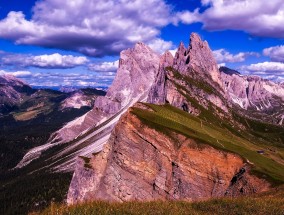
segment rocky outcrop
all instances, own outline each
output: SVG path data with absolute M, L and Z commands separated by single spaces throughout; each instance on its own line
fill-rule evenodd
M 146 99 L 150 88 L 158 71 L 159 63 L 159 55 L 157 54 L 147 46 L 142 43 L 137 43 L 135 47 L 121 52 L 119 67 L 117 71 L 117 74 L 112 84 L 107 91 L 106 95 L 97 98 L 94 105 L 94 109 L 78 120 L 71 122 L 61 129 L 54 137 L 54 139 L 61 139 L 61 142 L 68 142 L 93 125 L 98 125 L 120 111 L 124 108 L 127 108 L 136 102 L 141 101 Z
M 150 90 L 147 102 L 155 104 L 164 104 L 166 101 L 166 94 L 167 96 L 166 87 L 166 69 L 167 67 L 171 67 L 173 64 L 174 59 L 172 55 L 168 50 L 165 54 L 162 55 L 160 59 L 159 70 L 156 77 L 155 76 L 155 81 Z
M 218 66 L 211 50 L 207 42 L 208 41 L 202 41 L 199 35 L 193 32 L 190 36 L 190 44 L 188 48 L 185 48 L 183 43 L 181 43 L 176 54 L 174 62 L 174 68 L 184 75 L 191 75 L 189 71 L 195 70 L 193 71 L 197 72 L 200 78 L 202 77 L 207 79 L 210 83 L 212 79 L 216 83 L 221 87 L 223 84 L 220 77 L 220 72 Z
M 227 195 L 234 196 L 259 192 L 267 189 L 269 185 L 264 181 L 259 179 L 249 174 L 249 169 L 244 161 L 237 155 L 223 151 L 218 150 L 206 144 L 194 140 L 173 132 L 170 136 L 149 127 L 133 114 L 131 109 L 123 116 L 115 127 L 108 142 L 104 147 L 103 151 L 94 155 L 88 163 L 80 157 L 69 189 L 67 202 L 70 204 L 91 200 L 125 201 L 136 200 L 142 201 L 157 200 L 191 200 L 204 199 L 212 197 L 219 197 Z M 136 107 L 143 109 L 147 107 L 139 103 Z
M 95 89 L 87 88 L 85 89 L 75 90 L 70 92 L 66 92 L 68 93 L 68 97 L 62 101 L 60 105 L 60 109 L 62 110 L 66 109 L 71 108 L 79 109 L 83 107 L 88 107 L 93 108 L 94 104 L 95 101 L 98 96 L 103 96 L 106 94 L 105 91 Z

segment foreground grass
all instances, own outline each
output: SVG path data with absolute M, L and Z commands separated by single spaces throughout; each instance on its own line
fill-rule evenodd
M 61 215 L 65 214 L 72 215 L 101 214 L 135 214 L 139 215 L 148 214 L 174 214 L 172 215 L 186 214 L 197 215 L 228 214 L 232 215 L 237 214 L 249 214 L 266 215 L 270 214 L 277 215 L 284 215 L 284 191 L 283 187 L 275 191 L 250 197 L 244 197 L 233 199 L 227 198 L 215 199 L 198 202 L 170 201 L 135 202 L 115 203 L 101 202 L 99 201 L 76 205 L 68 206 L 65 204 L 54 204 L 42 212 L 30 213 L 34 215 L 38 214 L 47 215 Z

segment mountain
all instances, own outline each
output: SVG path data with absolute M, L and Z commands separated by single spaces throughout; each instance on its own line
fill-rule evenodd
M 242 76 L 239 74 L 233 73 L 229 74 L 222 71 L 222 79 L 229 98 L 232 102 L 234 104 L 241 108 L 241 112 L 248 117 L 256 119 L 262 119 L 262 121 L 282 125 L 284 116 L 283 114 L 284 112 L 284 90 L 283 85 L 277 84 L 271 81 L 263 79 L 257 76 Z
M 193 33 L 190 37 L 190 44 L 187 49 L 182 42 L 174 58 L 168 51 L 160 57 L 155 79 L 150 88 L 146 103 L 137 103 L 128 109 L 119 120 L 112 132 L 102 151 L 93 150 L 93 154 L 88 157 L 80 156 L 69 189 L 67 203 L 72 204 L 83 201 L 98 200 L 119 201 L 119 202 L 135 200 L 194 200 L 214 197 L 247 195 L 264 191 L 275 185 L 284 183 L 283 138 L 284 130 L 282 124 L 274 120 L 266 121 L 266 116 L 273 115 L 282 116 L 284 110 L 279 107 L 283 106 L 282 86 L 273 82 L 250 76 L 242 76 L 236 72 L 219 69 L 207 42 L 203 42 L 198 35 Z M 243 97 L 247 100 L 246 106 L 239 102 Z M 122 84 L 124 79 L 119 79 Z
M 34 90 L 29 86 L 20 80 L 11 75 L 2 75 L 4 76 L 0 76 L 0 116 L 9 112 L 13 110 L 17 109 L 17 103 L 22 100 L 27 96 L 28 96 L 34 92 Z
M 45 183 L 45 191 L 34 190 L 39 194 L 36 199 L 42 199 L 43 192 L 48 200 L 38 205 L 45 205 L 52 199 L 49 190 L 53 190 L 55 195 L 59 196 L 56 201 L 60 201 L 64 198 L 71 180 L 66 202 L 71 204 L 83 201 L 100 200 L 120 201 L 141 200 L 193 200 L 228 196 L 233 197 L 262 192 L 284 183 L 283 149 L 284 143 L 283 112 L 283 85 L 253 76 L 243 76 L 236 71 L 226 68 L 219 69 L 207 42 L 202 40 L 194 32 L 190 37 L 190 43 L 188 47 L 181 43 L 174 57 L 169 51 L 160 56 L 143 43 L 138 43 L 132 48 L 122 51 L 120 55 L 119 66 L 115 79 L 105 95 L 97 96 L 90 103 L 94 105 L 81 116 L 64 122 L 50 133 L 47 138 L 27 150 L 14 166 L 2 188 L 10 191 L 2 201 L 7 201 L 13 198 L 17 186 L 21 186 L 25 193 L 27 188 L 23 188 L 21 178 L 25 181 L 33 180 L 35 184 L 32 188 Z M 75 110 L 86 103 L 80 92 L 72 92 L 58 103 L 58 110 L 63 112 L 55 115 L 55 119 L 61 118 L 65 110 Z M 52 176 L 56 179 L 40 181 L 40 177 L 48 179 Z M 16 181 L 10 182 L 14 175 L 19 176 Z M 28 202 L 20 198 L 19 202 Z
M 209 124 L 170 106 L 158 106 L 138 103 L 123 115 L 114 129 L 110 138 L 103 151 L 95 154 L 89 159 L 84 157 L 80 158 L 70 186 L 67 201 L 71 204 L 83 201 L 98 200 L 116 201 L 120 202 L 134 200 L 142 201 L 161 200 L 194 200 L 214 197 L 243 195 L 268 190 L 269 184 L 264 180 L 250 174 L 250 167 L 242 157 L 224 150 L 229 148 L 227 141 L 236 136 L 231 134 L 225 135 L 219 143 L 211 143 L 212 139 L 222 135 L 218 127 L 214 127 Z M 179 127 L 178 125 L 183 125 L 186 129 L 182 130 L 173 130 Z M 194 125 L 196 130 L 190 130 Z M 205 132 L 211 130 L 211 135 Z M 246 141 L 239 138 L 239 141 Z

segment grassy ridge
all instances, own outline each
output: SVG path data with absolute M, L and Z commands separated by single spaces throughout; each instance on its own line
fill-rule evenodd
M 48 215 L 61 215 L 65 214 L 72 215 L 107 214 L 116 214 L 131 215 L 158 214 L 169 214 L 178 215 L 187 214 L 196 215 L 229 214 L 233 215 L 238 214 L 249 214 L 268 215 L 266 214 L 280 215 L 284 214 L 284 191 L 283 187 L 277 190 L 257 196 L 236 198 L 235 199 L 223 198 L 197 202 L 171 201 L 136 202 L 115 203 L 101 202 L 98 201 L 71 206 L 55 204 L 52 205 L 44 211 L 37 213 L 32 213 L 33 215 L 37 214 Z
M 245 160 L 247 160 L 251 163 L 253 163 L 253 171 L 259 175 L 265 177 L 272 182 L 276 184 L 280 184 L 284 183 L 284 166 L 269 157 L 270 156 L 258 154 L 257 151 L 262 149 L 262 147 L 230 132 L 226 128 L 218 126 L 217 125 L 200 119 L 169 105 L 160 106 L 151 104 L 147 104 L 153 111 L 144 110 L 137 108 L 133 108 L 132 112 L 140 118 L 145 123 L 163 132 L 163 127 L 168 130 L 173 130 L 186 136 L 208 144 L 216 148 L 238 154 Z

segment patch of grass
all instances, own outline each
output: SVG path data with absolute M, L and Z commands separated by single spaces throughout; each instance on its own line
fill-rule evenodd
M 165 67 L 166 71 L 168 71 L 172 72 L 172 73 L 176 79 L 184 81 L 189 85 L 193 86 L 199 89 L 201 89 L 205 92 L 209 94 L 213 94 L 220 95 L 220 93 L 213 87 L 207 82 L 201 79 L 199 74 L 195 74 L 197 73 L 193 70 L 189 72 L 190 74 L 190 76 L 183 75 L 172 67 Z M 210 77 L 209 77 L 210 79 L 212 78 Z M 205 72 L 204 74 L 206 74 Z
M 157 215 L 170 214 L 181 215 L 185 214 L 198 215 L 229 214 L 233 215 L 238 214 L 253 214 L 264 215 L 269 214 L 280 215 L 284 214 L 284 194 L 283 188 L 279 191 L 274 191 L 269 193 L 261 194 L 260 196 L 244 197 L 232 199 L 230 198 L 223 198 L 197 202 L 173 201 L 161 201 L 141 202 L 133 201 L 135 202 L 113 203 L 98 201 L 81 204 L 70 206 L 63 204 L 53 204 L 44 211 L 36 213 L 31 213 L 34 215 L 38 214 L 47 215 L 56 215 L 67 214 L 71 215 L 92 214 L 121 214 L 130 215 L 159 214 Z
M 132 113 L 139 117 L 147 125 L 160 131 L 163 130 L 171 130 L 203 143 L 210 145 L 215 148 L 234 153 L 240 155 L 245 161 L 247 160 L 251 163 L 253 163 L 253 172 L 265 178 L 276 185 L 284 183 L 284 166 L 264 154 L 265 155 L 258 154 L 257 151 L 262 149 L 262 147 L 230 132 L 225 128 L 201 119 L 169 105 L 164 105 L 162 106 L 150 104 L 145 104 L 154 111 L 143 110 L 138 108 L 132 108 Z
M 39 111 L 35 110 L 31 110 L 31 111 L 16 113 L 14 114 L 14 118 L 19 121 L 24 121 L 29 120 L 34 118 L 38 115 Z

